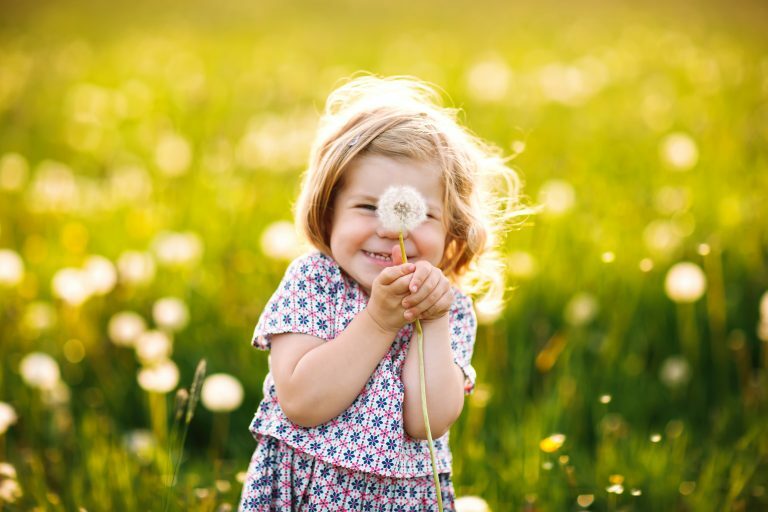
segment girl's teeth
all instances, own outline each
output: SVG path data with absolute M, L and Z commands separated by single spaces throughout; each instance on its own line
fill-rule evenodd
M 385 256 L 380 254 L 368 252 L 369 251 L 364 251 L 368 256 L 384 261 L 391 261 L 391 257 L 389 256 Z

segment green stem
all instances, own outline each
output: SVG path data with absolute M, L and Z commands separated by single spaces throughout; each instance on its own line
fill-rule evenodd
M 417 335 L 417 343 L 419 359 L 419 373 L 420 383 L 421 401 L 424 423 L 427 436 L 437 500 L 438 508 L 439 512 L 443 512 L 443 508 L 440 484 L 437 470 L 434 447 L 428 415 L 425 375 L 424 355 L 423 344 L 423 330 L 419 318 L 415 322 L 415 327 Z M 407 259 L 402 232 L 402 230 L 399 235 L 399 241 L 403 263 L 407 263 Z

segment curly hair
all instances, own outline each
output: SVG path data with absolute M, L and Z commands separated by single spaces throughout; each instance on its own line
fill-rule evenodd
M 445 250 L 439 266 L 445 275 L 465 292 L 489 303 L 501 303 L 504 291 L 504 266 L 498 248 L 501 236 L 512 219 L 527 213 L 520 201 L 521 179 L 501 155 L 499 148 L 486 143 L 458 123 L 458 109 L 443 107 L 440 94 L 433 86 L 412 77 L 388 77 L 360 76 L 349 81 L 330 93 L 311 151 L 309 165 L 303 176 L 301 191 L 295 207 L 297 227 L 317 249 L 329 255 L 332 211 L 335 196 L 343 183 L 344 172 L 356 157 L 371 154 L 437 163 L 442 170 L 446 231 Z

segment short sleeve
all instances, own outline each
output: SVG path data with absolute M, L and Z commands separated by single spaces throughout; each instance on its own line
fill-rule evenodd
M 477 328 L 477 323 L 471 299 L 461 292 L 457 292 L 452 306 L 449 312 L 449 319 L 451 334 L 451 346 L 455 361 L 461 368 L 465 376 L 465 394 L 470 394 L 474 390 L 476 379 L 476 372 L 471 363 Z
M 313 253 L 294 260 L 289 266 L 279 286 L 267 303 L 254 330 L 252 345 L 257 348 L 268 351 L 271 347 L 270 342 L 272 334 L 293 333 L 308 334 L 322 339 L 329 340 L 335 337 L 333 316 L 335 310 L 336 296 L 342 286 L 340 270 L 333 260 L 319 253 Z

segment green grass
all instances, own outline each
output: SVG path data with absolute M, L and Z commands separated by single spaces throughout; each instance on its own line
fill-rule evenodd
M 226 419 L 200 407 L 192 421 L 171 509 L 220 511 L 236 504 L 254 442 L 246 428 L 259 401 L 268 358 L 249 346 L 250 331 L 287 265 L 264 255 L 260 235 L 273 222 L 288 219 L 321 103 L 339 79 L 361 69 L 383 74 L 413 74 L 442 86 L 475 132 L 504 148 L 523 177 L 529 203 L 545 201 L 539 194 L 564 181 L 575 202 L 563 215 L 538 214 L 506 237 L 511 291 L 502 317 L 480 328 L 473 361 L 479 384 L 451 433 L 457 495 L 482 495 L 494 510 L 578 510 L 577 497 L 595 496 L 588 510 L 768 510 L 768 340 L 758 338 L 760 296 L 768 290 L 766 202 L 768 191 L 768 61 L 759 23 L 766 11 L 760 4 L 649 7 L 543 4 L 540 8 L 433 2 L 379 6 L 259 3 L 137 3 L 107 7 L 84 1 L 47 6 L 5 6 L 0 27 L 0 156 L 19 153 L 28 170 L 19 174 L 0 165 L 0 248 L 18 252 L 27 271 L 21 284 L 0 288 L 0 400 L 13 405 L 20 419 L 0 438 L 0 458 L 14 465 L 23 494 L 8 510 L 161 510 L 165 492 L 162 461 L 167 445 L 139 454 L 126 443 L 130 432 L 153 429 L 150 399 L 137 383 L 138 362 L 132 350 L 110 343 L 106 328 L 113 313 L 128 310 L 140 313 L 151 327 L 154 301 L 169 296 L 180 298 L 190 311 L 190 323 L 174 335 L 173 359 L 181 370 L 180 386 L 189 388 L 198 360 L 206 358 L 209 373 L 228 372 L 244 383 L 246 401 Z M 59 268 L 80 266 L 94 253 L 116 261 L 125 250 L 152 251 L 159 232 L 195 232 L 204 246 L 198 263 L 176 268 L 157 263 L 154 279 L 143 287 L 124 284 L 72 308 L 54 295 L 51 282 Z M 52 405 L 20 378 L 19 363 L 30 351 L 48 352 L 58 363 L 70 397 Z M 696 263 L 707 277 L 707 292 L 693 304 L 675 304 L 664 291 L 666 271 L 682 260 Z M 175 177 L 161 172 L 156 147 L 169 134 L 182 135 L 192 153 L 187 169 Z M 679 133 L 694 142 L 698 156 L 688 170 L 673 170 L 663 149 L 669 135 Z M 684 357 L 688 374 L 676 384 L 659 376 Z M 53 316 L 48 327 L 35 327 L 29 316 L 41 302 Z M 541 450 L 540 441 L 557 432 L 566 440 L 554 454 Z M 156 435 L 173 422 L 173 396 L 170 392 Z M 573 319 L 574 297 L 581 297 L 587 315 Z M 624 486 L 622 495 L 606 492 L 613 483 Z M 521 263 L 520 251 L 535 263 L 531 270 Z M 51 161 L 67 166 L 51 172 Z

